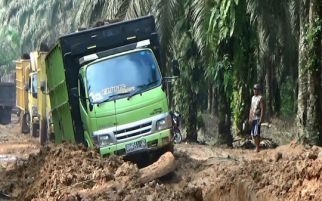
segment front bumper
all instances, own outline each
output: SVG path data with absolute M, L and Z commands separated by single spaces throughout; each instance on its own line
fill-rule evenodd
M 133 140 L 121 143 L 114 144 L 109 146 L 99 148 L 99 151 L 102 156 L 107 155 L 114 155 L 112 154 L 121 155 L 125 155 L 135 154 L 136 152 L 140 152 L 151 151 L 159 149 L 171 143 L 171 132 L 170 128 L 165 130 L 159 131 Z M 135 152 L 126 153 L 125 148 L 126 144 L 127 144 L 142 140 L 143 139 L 145 139 L 147 144 L 147 148 L 146 149 L 142 149 Z

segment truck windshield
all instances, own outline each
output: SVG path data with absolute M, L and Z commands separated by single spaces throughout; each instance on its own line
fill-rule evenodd
M 33 94 L 37 94 L 37 74 L 33 74 L 32 79 L 32 92 Z
M 121 97 L 133 95 L 135 93 L 161 85 L 161 78 L 157 63 L 151 50 L 140 50 L 97 62 L 88 66 L 86 73 L 88 94 L 92 103 L 101 103 L 109 100 L 113 97 Z

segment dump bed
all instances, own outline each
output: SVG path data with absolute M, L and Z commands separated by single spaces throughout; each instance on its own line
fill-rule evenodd
M 25 111 L 28 106 L 28 93 L 25 89 L 25 87 L 28 82 L 28 78 L 30 70 L 30 60 L 22 60 L 24 59 L 16 61 L 16 105 L 20 110 Z
M 57 44 L 49 53 L 46 58 L 46 63 L 49 91 L 56 139 L 57 143 L 63 140 L 80 143 L 84 141 L 83 131 L 79 108 L 79 102 L 77 98 L 71 96 L 71 89 L 77 86 L 78 75 L 80 67 L 79 60 L 81 57 L 95 53 L 111 50 L 115 53 L 122 50 L 122 47 L 144 40 L 149 39 L 151 43 L 151 48 L 154 52 L 160 64 L 160 48 L 158 36 L 156 32 L 155 24 L 153 16 L 148 16 L 132 20 L 103 26 L 63 36 L 59 39 Z
M 15 84 L 13 83 L 1 83 L 0 81 L 0 107 L 4 107 L 13 108 L 15 105 Z

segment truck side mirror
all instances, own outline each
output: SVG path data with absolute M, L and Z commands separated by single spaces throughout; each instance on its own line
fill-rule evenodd
M 75 98 L 79 98 L 78 91 L 78 89 L 79 88 L 75 87 L 70 89 L 72 90 L 69 92 L 71 92 L 71 96 Z
M 42 92 L 43 93 L 47 92 L 46 91 L 46 81 L 43 80 L 42 82 L 41 80 L 40 89 Z
M 172 59 L 172 65 L 173 75 L 176 76 L 180 76 L 179 64 L 178 60 L 174 59 L 173 61 Z

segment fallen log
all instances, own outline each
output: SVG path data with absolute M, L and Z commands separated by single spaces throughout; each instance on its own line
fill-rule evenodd
M 167 152 L 161 156 L 156 162 L 146 167 L 139 170 L 140 174 L 139 182 L 143 184 L 151 181 L 158 178 L 166 175 L 174 171 L 174 170 L 176 166 L 175 159 L 172 153 L 171 152 Z
M 78 190 L 78 191 L 74 193 L 69 195 L 70 199 L 80 198 L 84 200 L 87 200 L 91 198 L 95 198 L 96 195 L 102 194 L 106 194 L 109 192 L 114 192 L 115 194 L 115 189 L 124 189 L 126 185 L 131 185 L 130 182 L 139 182 L 140 184 L 144 184 L 149 182 L 153 180 L 166 175 L 174 171 L 176 166 L 175 159 L 171 152 L 167 152 L 161 156 L 156 162 L 144 168 L 138 170 L 138 176 L 136 181 L 132 181 L 133 178 L 125 173 L 131 171 L 127 168 L 132 168 L 131 165 L 125 163 L 115 174 L 118 178 L 113 181 L 110 181 L 102 185 L 94 186 L 93 188 L 89 189 Z M 59 189 L 62 190 L 64 189 Z

